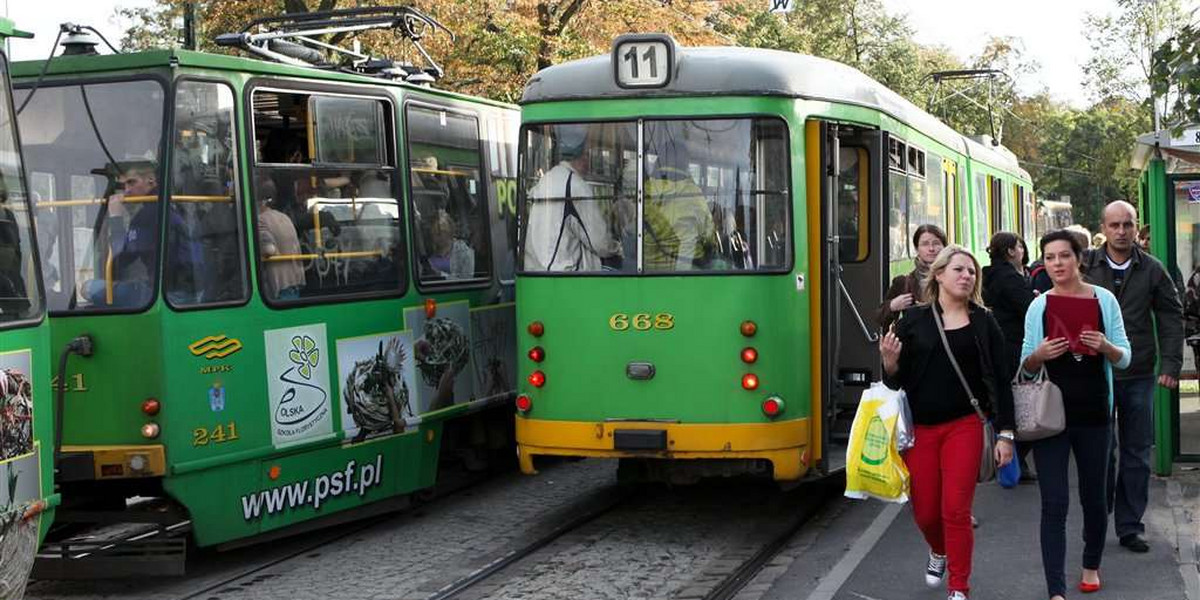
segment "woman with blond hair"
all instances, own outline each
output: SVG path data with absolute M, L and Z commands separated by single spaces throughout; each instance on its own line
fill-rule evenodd
M 1002 467 L 1013 458 L 1013 407 L 1003 332 L 992 314 L 982 306 L 980 268 L 975 258 L 963 247 L 951 244 L 942 250 L 930 266 L 930 275 L 923 288 L 924 304 L 903 310 L 894 327 L 879 341 L 887 386 L 906 391 L 915 426 L 915 445 L 905 453 L 904 460 L 910 472 L 913 515 L 930 549 L 924 577 L 928 586 L 937 587 L 949 569 L 948 600 L 964 600 L 968 597 L 973 549 L 971 508 L 981 460 L 992 460 Z M 1001 435 L 993 456 L 981 457 L 983 428 L 975 406 L 992 416 Z

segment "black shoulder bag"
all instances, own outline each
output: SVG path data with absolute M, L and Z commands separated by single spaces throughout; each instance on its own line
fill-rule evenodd
M 996 468 L 994 454 L 996 438 L 994 428 L 981 409 L 979 401 L 973 393 L 950 347 L 936 303 L 930 309 L 937 326 L 938 331 L 948 358 L 956 373 L 983 427 L 983 436 L 980 465 L 977 481 L 981 483 L 993 480 L 996 476 Z

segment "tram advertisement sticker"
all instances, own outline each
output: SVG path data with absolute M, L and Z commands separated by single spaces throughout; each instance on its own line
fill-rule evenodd
M 31 353 L 27 350 L 0 354 L 0 463 L 32 452 L 34 447 L 33 418 L 33 399 L 30 373 L 31 369 Z
M 448 407 L 455 403 L 468 402 L 474 398 L 473 373 L 471 366 L 471 327 L 468 304 L 464 302 L 437 303 L 434 316 L 429 319 L 423 306 L 407 308 L 404 312 L 405 324 L 415 338 L 413 342 L 413 355 L 415 364 L 417 397 L 416 410 L 419 414 Z
M 336 344 L 341 400 L 342 422 L 347 441 L 355 443 L 371 438 L 405 431 L 406 427 L 417 422 L 415 409 L 415 362 L 411 354 L 412 338 L 410 332 L 405 331 L 351 338 L 339 339 Z
M 474 364 L 476 393 L 480 400 L 486 400 L 507 395 L 515 390 L 516 372 L 515 308 L 512 303 L 475 309 L 471 311 L 472 337 L 472 356 Z
M 327 344 L 325 324 L 319 324 L 264 331 L 273 445 L 279 447 L 331 433 L 333 420 L 331 407 Z

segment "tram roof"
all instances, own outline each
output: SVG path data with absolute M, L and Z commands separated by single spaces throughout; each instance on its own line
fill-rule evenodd
M 511 109 L 514 105 L 485 98 L 457 93 L 434 87 L 427 87 L 347 72 L 275 63 L 253 58 L 186 50 L 175 48 L 116 54 L 68 56 L 54 56 L 47 72 L 47 77 L 78 75 L 105 77 L 117 77 L 121 71 L 170 67 L 186 67 L 247 73 L 253 76 L 275 76 L 379 86 L 400 87 L 473 102 Z M 44 60 L 12 62 L 11 73 L 13 78 L 37 78 L 45 64 Z
M 885 113 L 949 147 L 984 163 L 1029 178 L 1012 153 L 1004 147 L 989 147 L 959 133 L 885 86 L 851 66 L 823 58 L 775 50 L 738 47 L 679 47 L 673 79 L 666 87 L 652 89 L 632 89 L 619 87 L 613 78 L 613 67 L 609 55 L 596 56 L 552 66 L 537 73 L 526 86 L 520 104 L 570 100 L 646 97 L 724 96 L 780 96 L 863 106 Z

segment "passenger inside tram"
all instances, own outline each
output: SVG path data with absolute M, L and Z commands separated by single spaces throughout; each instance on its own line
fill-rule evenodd
M 525 269 L 532 271 L 601 271 L 603 258 L 614 253 L 608 220 L 601 200 L 607 200 L 585 176 L 590 173 L 587 125 L 560 125 L 553 128 L 553 151 L 558 159 L 557 164 L 546 172 L 528 192 L 529 204 L 525 248 Z
M 298 300 L 305 283 L 304 267 L 299 257 L 302 251 L 295 227 L 290 218 L 272 206 L 277 193 L 274 182 L 269 177 L 260 177 L 257 183 L 256 197 L 259 203 L 257 217 L 260 259 L 263 263 L 262 292 L 269 300 Z
M 687 271 L 706 268 L 716 245 L 716 230 L 709 201 L 690 173 L 689 155 L 686 140 L 677 140 L 678 143 L 666 145 L 658 156 L 654 171 L 645 184 L 645 209 L 644 268 L 648 271 Z
M 149 162 L 119 164 L 115 192 L 108 197 L 105 209 L 107 213 L 106 225 L 107 243 L 99 247 L 105 254 L 100 263 L 102 276 L 82 282 L 82 295 L 90 304 L 118 308 L 130 308 L 145 305 L 151 297 L 154 287 L 152 278 L 155 271 L 158 236 L 158 184 L 154 164 Z M 182 219 L 172 210 L 170 222 L 171 227 L 184 227 Z M 182 245 L 177 251 L 191 254 L 194 249 L 193 245 Z M 199 262 L 200 256 L 187 256 L 190 261 Z
M 468 243 L 454 235 L 458 228 L 454 219 L 443 209 L 438 209 L 429 226 L 429 238 L 431 245 L 428 258 L 429 266 L 440 276 L 447 279 L 463 279 L 473 277 L 475 270 L 475 252 Z
M 21 226 L 14 211 L 10 207 L 9 196 L 5 188 L 0 193 L 0 321 L 16 318 L 28 311 L 29 303 L 23 270 L 24 263 L 21 245 Z

